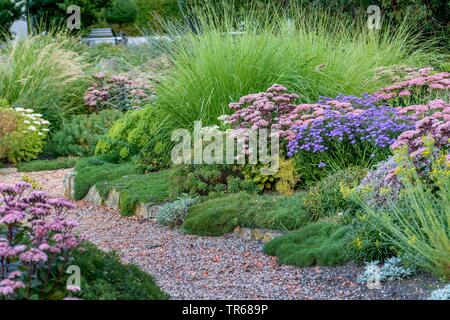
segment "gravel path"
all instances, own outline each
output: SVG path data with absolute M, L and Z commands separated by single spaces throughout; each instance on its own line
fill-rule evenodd
M 67 214 L 81 222 L 78 232 L 104 250 L 116 250 L 124 262 L 134 263 L 154 276 L 159 286 L 171 295 L 172 299 L 422 299 L 428 296 L 431 289 L 439 283 L 425 273 L 412 279 L 383 284 L 381 290 L 370 290 L 356 283 L 357 274 L 361 272 L 361 268 L 352 264 L 336 267 L 323 267 L 297 268 L 278 264 L 276 258 L 265 256 L 260 242 L 245 240 L 235 235 L 229 235 L 222 237 L 201 237 L 183 234 L 181 231 L 162 228 L 150 221 L 133 217 L 122 217 L 113 210 L 102 208 L 80 201 L 75 209 Z M 46 172 L 28 173 L 26 174 L 42 184 L 44 190 L 55 196 L 62 196 L 62 179 L 71 169 Z M 22 173 L 0 175 L 0 182 L 13 183 L 21 179 Z

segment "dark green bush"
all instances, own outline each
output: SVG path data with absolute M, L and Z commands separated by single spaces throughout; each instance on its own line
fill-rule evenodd
M 302 202 L 303 194 L 295 194 L 291 196 L 271 195 L 254 195 L 243 193 L 239 193 L 226 196 L 222 198 L 212 199 L 192 206 L 183 223 L 183 229 L 189 233 L 201 235 L 219 236 L 232 231 L 237 226 L 253 228 L 264 228 L 278 230 L 293 230 L 305 225 L 308 221 L 308 217 L 302 206 Z
M 265 253 L 272 256 L 276 256 L 282 264 L 294 265 L 300 267 L 304 267 L 316 265 L 340 265 L 351 259 L 350 240 L 350 235 L 351 227 L 327 221 L 319 221 L 307 225 L 297 230 L 280 237 L 274 239 L 266 244 L 264 248 Z
M 113 123 L 123 115 L 122 112 L 115 110 L 103 110 L 98 113 L 87 115 L 76 115 L 66 123 L 63 125 L 62 129 L 53 134 L 49 142 L 46 147 L 45 153 L 55 156 L 74 156 L 85 157 L 94 155 L 96 145 L 101 136 L 103 136 L 113 124 Z
M 244 180 L 239 167 L 230 165 L 215 165 L 175 165 L 170 176 L 170 183 L 171 195 L 175 197 L 183 194 L 187 194 L 191 196 L 203 196 L 214 197 L 229 193 L 246 192 L 255 193 L 259 191 L 258 185 L 251 181 Z
M 74 264 L 80 267 L 81 275 L 81 291 L 79 294 L 80 298 L 90 300 L 164 300 L 170 297 L 158 287 L 151 276 L 134 265 L 128 265 L 122 264 L 118 255 L 113 252 L 105 252 L 98 249 L 92 244 L 85 243 L 86 251 L 74 254 Z
M 310 188 L 305 198 L 304 206 L 312 220 L 317 220 L 323 217 L 330 216 L 350 209 L 352 205 L 351 201 L 346 197 L 345 192 L 357 186 L 367 173 L 367 169 L 356 167 L 351 167 L 334 173 L 318 182 Z
M 138 12 L 138 8 L 134 0 L 112 0 L 112 4 L 106 8 L 105 13 L 106 22 L 119 24 L 120 26 L 125 23 L 132 23 L 136 20 Z

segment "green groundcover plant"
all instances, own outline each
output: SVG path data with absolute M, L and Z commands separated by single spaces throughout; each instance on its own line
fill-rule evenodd
M 294 265 L 300 267 L 304 267 L 316 265 L 339 265 L 351 259 L 351 251 L 349 248 L 350 239 L 349 234 L 351 226 L 342 225 L 335 222 L 324 221 L 322 220 L 307 225 L 297 230 L 280 237 L 274 239 L 265 245 L 264 250 L 266 254 L 273 256 L 277 256 L 280 262 L 284 264 Z
M 89 158 L 87 160 L 83 160 L 78 162 L 75 167 L 76 173 L 74 182 L 75 196 L 75 200 L 79 200 L 85 197 L 91 187 L 104 181 L 111 181 L 124 176 L 142 173 L 142 169 L 129 163 L 124 163 L 116 164 L 108 162 L 98 158 L 93 159 Z
M 243 193 L 238 193 L 215 199 L 208 200 L 191 206 L 183 224 L 183 228 L 186 232 L 194 234 L 203 235 L 219 236 L 232 231 L 237 226 L 255 228 L 263 228 L 277 230 L 294 230 L 306 224 L 309 220 L 307 214 L 301 205 L 303 196 L 303 193 L 297 193 L 291 196 L 275 195 L 254 195 Z
M 49 160 L 37 160 L 26 162 L 19 163 L 17 166 L 18 171 L 23 172 L 29 172 L 46 171 L 70 168 L 74 167 L 76 162 L 77 162 L 77 158 L 73 158 L 67 157 L 69 158 L 60 158 Z

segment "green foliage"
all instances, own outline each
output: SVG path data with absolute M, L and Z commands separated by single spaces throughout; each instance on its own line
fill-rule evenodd
M 151 28 L 152 30 L 160 28 L 161 26 L 159 19 L 170 20 L 175 19 L 179 19 L 181 15 L 180 6 L 179 8 L 178 0 L 135 0 L 138 8 L 138 13 L 136 23 L 139 27 L 144 28 Z
M 15 2 L 10 0 L 0 0 L 0 34 L 4 32 L 9 33 L 9 28 L 14 21 L 18 18 L 20 17 L 20 8 L 16 6 Z M 0 40 L 2 38 L 1 34 L 0 36 Z
M 183 229 L 189 233 L 200 235 L 213 236 L 220 236 L 231 231 L 237 226 L 253 228 L 264 228 L 276 230 L 294 230 L 305 225 L 308 221 L 308 217 L 302 206 L 303 194 L 295 194 L 291 196 L 273 195 L 252 195 L 244 193 L 239 193 L 226 196 L 222 198 L 212 199 L 192 206 L 183 224 Z
M 158 224 L 165 226 L 173 227 L 179 225 L 181 225 L 187 213 L 188 213 L 189 207 L 196 203 L 199 200 L 196 198 L 191 198 L 184 196 L 186 197 L 181 197 L 177 200 L 166 204 L 161 207 L 156 217 Z
M 196 29 L 201 29 L 201 33 L 186 29 L 184 23 L 178 26 L 168 26 L 176 40 L 168 48 L 175 65 L 158 91 L 158 107 L 169 116 L 173 128 L 191 128 L 194 120 L 203 119 L 203 126 L 217 123 L 217 117 L 228 112 L 227 104 L 249 93 L 263 91 L 274 83 L 281 83 L 299 93 L 302 101 L 315 102 L 321 96 L 335 96 L 339 94 L 356 94 L 373 91 L 388 84 L 374 79 L 374 67 L 400 64 L 407 65 L 428 65 L 437 57 L 435 49 L 430 49 L 432 43 L 425 41 L 418 44 L 418 38 L 412 34 L 414 27 L 406 22 L 395 28 L 385 25 L 385 29 L 375 32 L 367 32 L 367 13 L 349 21 L 327 12 L 310 12 L 296 8 L 288 12 L 270 8 L 253 14 L 250 10 L 240 17 L 231 12 L 210 10 L 206 13 L 199 13 L 196 17 Z M 237 35 L 230 34 L 241 24 L 245 33 Z
M 134 0 L 113 0 L 112 4 L 106 8 L 105 12 L 105 16 L 106 20 L 110 23 L 116 23 L 120 25 L 124 23 L 131 23 L 135 21 L 137 17 L 138 12 L 138 8 Z
M 161 290 L 155 283 L 153 278 L 135 265 L 127 264 L 122 264 L 118 255 L 114 252 L 105 252 L 98 249 L 93 245 L 89 243 L 84 243 L 85 250 L 75 254 L 73 263 L 79 267 L 82 273 L 80 298 L 88 300 L 163 300 L 168 299 L 168 295 Z
M 352 203 L 346 196 L 346 191 L 356 187 L 367 174 L 367 169 L 356 167 L 351 167 L 344 170 L 338 171 L 325 178 L 318 182 L 310 188 L 305 198 L 304 206 L 312 220 L 318 220 L 321 218 L 334 215 L 338 213 L 343 213 L 352 207 Z
M 127 175 L 142 173 L 142 169 L 127 163 L 117 164 L 113 164 L 97 158 L 91 159 L 87 158 L 80 163 L 79 161 L 75 167 L 76 174 L 74 179 L 75 199 L 79 200 L 85 197 L 91 187 L 105 181 L 111 181 Z
M 73 50 L 76 45 L 75 38 L 67 37 L 67 35 L 49 32 L 51 33 L 32 36 L 22 41 L 7 42 L 6 46 L 0 53 L 0 91 L 3 97 L 8 100 L 11 104 L 32 109 L 41 114 L 50 122 L 53 128 L 59 128 L 63 121 L 78 113 L 86 111 L 83 99 L 83 95 L 88 86 L 87 77 L 83 69 L 85 67 L 79 54 Z
M 33 22 L 46 26 L 55 25 L 61 25 L 66 23 L 67 15 L 67 8 L 72 5 L 76 5 L 80 7 L 81 18 L 81 27 L 86 28 L 98 21 L 101 17 L 102 9 L 109 5 L 112 0 L 31 0 L 26 0 L 26 8 Z
M 279 159 L 279 168 L 278 172 L 272 175 L 262 174 L 260 170 L 267 166 L 262 164 L 254 165 L 245 165 L 243 169 L 243 174 L 246 181 L 256 184 L 260 191 L 276 191 L 282 194 L 288 195 L 293 193 L 298 180 L 298 176 L 296 169 L 292 160 L 287 160 L 281 157 Z
M 401 201 L 391 202 L 386 209 L 379 211 L 361 201 L 364 211 L 374 220 L 374 226 L 378 228 L 384 239 L 393 245 L 404 255 L 416 265 L 446 280 L 450 279 L 450 186 L 450 164 L 445 154 L 436 159 L 432 159 L 433 155 L 429 155 L 429 160 L 432 165 L 432 170 L 429 174 L 436 189 L 432 189 L 420 175 L 412 161 L 407 154 L 399 154 L 398 160 L 403 169 L 399 172 L 401 181 L 405 188 L 401 195 Z
M 6 160 L 13 163 L 35 159 L 41 152 L 45 144 L 45 140 L 48 129 L 48 121 L 42 119 L 42 115 L 34 113 L 33 109 L 14 108 L 0 108 L 0 119 L 2 123 L 0 126 L 0 160 Z
M 192 196 L 203 196 L 214 197 L 222 195 L 226 193 L 248 192 L 253 193 L 258 192 L 258 187 L 254 182 L 244 180 L 238 166 L 213 164 L 215 165 L 175 165 L 170 176 L 170 184 L 171 194 L 176 197 L 185 194 Z
M 111 190 L 117 190 L 120 194 L 119 205 L 121 214 L 125 216 L 133 215 L 134 210 L 139 203 L 150 204 L 158 204 L 170 200 L 169 193 L 169 183 L 168 181 L 169 171 L 161 171 L 145 174 L 129 174 L 110 179 L 103 179 L 95 183 L 95 185 L 101 196 L 105 199 Z
M 340 265 L 351 259 L 351 255 L 348 249 L 350 226 L 340 225 L 333 222 L 319 221 L 307 225 L 297 230 L 280 237 L 274 239 L 265 245 L 264 250 L 266 254 L 277 257 L 282 264 L 294 265 L 300 267 L 304 267 L 316 265 Z
M 363 212 L 358 212 L 355 216 L 352 222 L 352 238 L 351 247 L 354 253 L 355 260 L 359 262 L 376 261 L 383 261 L 389 258 L 400 254 L 397 245 L 388 240 L 385 236 L 387 229 L 379 225 L 374 217 Z
M 170 133 L 165 125 L 165 121 L 161 117 L 157 109 L 153 106 L 148 106 L 141 110 L 129 111 L 123 117 L 116 121 L 106 135 L 101 138 L 96 147 L 95 153 L 98 155 L 108 155 L 125 160 L 129 160 L 133 158 L 138 158 L 139 163 L 144 164 L 148 169 L 153 170 L 167 167 L 170 160 Z
M 75 156 L 82 157 L 93 156 L 95 152 L 95 148 L 100 137 L 104 135 L 113 124 L 117 120 L 123 115 L 122 112 L 115 110 L 103 110 L 98 113 L 86 115 L 77 115 L 68 120 L 61 129 L 53 134 L 46 147 L 46 153 L 55 156 Z
M 77 161 L 77 158 L 59 158 L 52 160 L 36 160 L 28 162 L 22 162 L 17 165 L 18 171 L 23 172 L 30 172 L 45 171 L 62 169 L 74 167 Z

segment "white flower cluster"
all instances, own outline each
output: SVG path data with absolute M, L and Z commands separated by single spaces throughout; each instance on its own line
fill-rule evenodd
M 45 136 L 45 132 L 49 131 L 48 127 L 50 123 L 50 122 L 44 119 L 43 120 L 43 115 L 38 113 L 34 113 L 34 110 L 17 107 L 13 109 L 20 114 L 20 115 L 26 119 L 22 122 L 27 125 L 27 130 L 30 131 L 35 132 L 39 136 Z M 23 131 L 24 134 L 28 131 Z

